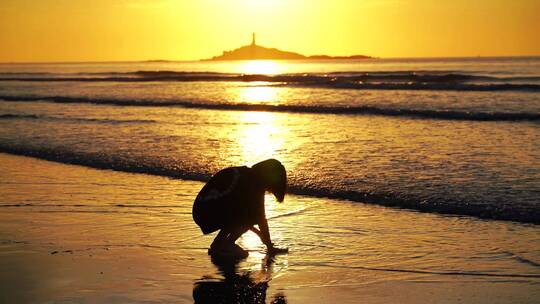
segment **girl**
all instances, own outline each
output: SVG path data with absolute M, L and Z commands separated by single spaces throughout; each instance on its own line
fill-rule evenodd
M 215 256 L 246 258 L 249 253 L 234 243 L 241 235 L 250 230 L 257 234 L 267 247 L 269 254 L 286 253 L 287 249 L 276 248 L 271 241 L 268 225 L 265 213 L 264 196 L 267 191 L 273 193 L 278 202 L 283 202 L 286 189 L 286 172 L 284 166 L 278 161 L 274 159 L 269 159 L 254 165 L 251 169 L 245 166 L 241 167 L 231 167 L 221 170 L 212 177 L 199 193 L 194 203 L 192 212 L 193 218 L 204 234 L 208 234 L 220 230 L 210 247 L 209 254 Z M 259 229 L 255 228 L 257 224 Z

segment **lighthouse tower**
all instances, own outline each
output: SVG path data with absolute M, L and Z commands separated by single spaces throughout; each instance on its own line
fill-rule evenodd
M 252 41 L 251 45 L 254 46 L 256 45 L 256 34 L 254 31 L 252 34 Z

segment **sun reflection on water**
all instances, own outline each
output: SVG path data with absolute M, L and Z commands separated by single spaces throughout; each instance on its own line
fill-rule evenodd
M 249 86 L 239 88 L 238 97 L 238 102 L 251 103 L 277 103 L 278 99 L 279 88 L 268 86 L 260 86 L 268 83 L 265 82 L 257 82 L 253 83 Z
M 272 75 L 280 73 L 282 69 L 281 65 L 275 61 L 269 60 L 247 60 L 249 61 L 244 61 L 240 64 L 238 68 L 238 72 L 245 74 L 259 74 Z
M 280 152 L 284 145 L 285 137 L 285 130 L 277 120 L 273 113 L 265 112 L 243 112 L 240 118 L 246 127 L 241 129 L 237 137 L 240 150 L 241 157 L 244 163 L 252 164 L 270 158 L 277 158 L 276 154 Z

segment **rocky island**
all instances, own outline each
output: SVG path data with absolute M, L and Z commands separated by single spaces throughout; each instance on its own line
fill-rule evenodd
M 337 56 L 319 55 L 307 56 L 294 52 L 284 51 L 274 48 L 263 47 L 256 44 L 255 33 L 252 34 L 252 43 L 230 51 L 224 51 L 222 55 L 217 56 L 207 59 L 202 59 L 202 61 L 215 61 L 238 60 L 304 60 L 308 59 L 315 60 L 340 60 L 363 59 L 372 59 L 373 57 L 363 55 L 343 56 Z

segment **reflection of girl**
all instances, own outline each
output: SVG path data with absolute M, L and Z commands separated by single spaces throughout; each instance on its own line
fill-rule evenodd
M 211 262 L 217 267 L 219 272 L 224 278 L 220 280 L 216 280 L 214 276 L 209 277 L 205 276 L 195 282 L 192 294 L 195 304 L 200 303 L 257 303 L 266 304 L 267 290 L 269 286 L 268 282 L 259 278 L 269 274 L 265 272 L 271 268 L 272 258 L 262 260 L 263 264 L 261 270 L 255 272 L 239 270 L 238 267 L 239 259 L 225 259 L 212 256 Z M 275 304 L 286 304 L 287 300 L 283 293 L 276 293 L 270 303 Z
M 230 167 L 222 170 L 215 174 L 202 189 L 195 200 L 192 211 L 194 220 L 199 226 L 204 234 L 208 234 L 220 230 L 210 247 L 209 254 L 213 255 L 245 258 L 249 253 L 234 243 L 241 235 L 250 230 L 256 233 L 267 247 L 269 254 L 285 252 L 288 250 L 274 247 L 271 240 L 265 213 L 264 196 L 266 191 L 273 193 L 278 202 L 282 202 L 284 198 L 286 189 L 286 172 L 284 166 L 278 161 L 274 159 L 269 159 L 254 165 L 251 169 L 245 166 L 241 167 Z M 253 226 L 258 224 L 259 230 Z

